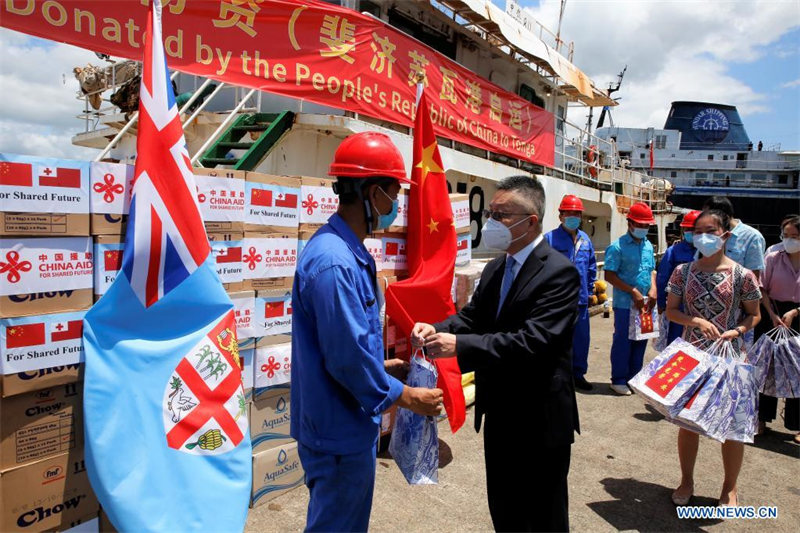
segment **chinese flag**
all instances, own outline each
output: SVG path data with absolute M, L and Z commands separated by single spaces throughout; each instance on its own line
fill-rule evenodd
M 56 342 L 81 338 L 83 322 L 82 320 L 78 320 L 74 321 L 70 321 L 65 324 L 63 323 L 59 323 L 53 326 L 51 334 L 51 342 Z
M 66 168 L 57 167 L 54 177 L 49 175 L 51 169 L 44 169 L 48 174 L 39 176 L 39 185 L 42 186 L 63 187 L 70 188 L 80 188 L 81 184 L 81 174 L 80 169 Z
M 32 165 L 28 163 L 0 162 L 0 185 L 17 186 L 24 186 L 29 187 L 33 186 L 33 177 Z
M 255 206 L 271 207 L 273 205 L 272 196 L 272 191 L 264 189 L 252 189 L 251 194 L 251 204 Z
M 104 268 L 106 272 L 120 271 L 122 264 L 122 250 L 108 250 L 103 253 L 104 264 Z
M 265 318 L 275 318 L 284 316 L 284 301 L 279 301 L 277 302 L 267 302 L 265 305 Z
M 407 245 L 397 252 L 407 251 L 410 278 L 390 285 L 386 293 L 387 313 L 405 335 L 409 336 L 416 322 L 437 323 L 455 312 L 451 291 L 456 253 L 456 230 L 443 167 L 430 117 L 430 106 L 423 91 L 418 105 L 414 129 L 412 178 L 414 182 L 409 192 Z M 437 385 L 444 391 L 444 405 L 453 432 L 457 431 L 465 421 L 465 403 L 457 358 L 435 359 L 439 377 Z M 387 243 L 387 254 L 391 252 Z
M 280 194 L 275 201 L 275 207 L 296 208 L 298 204 L 298 194 Z
M 6 349 L 18 348 L 45 344 L 45 323 L 35 323 L 33 324 L 12 326 L 7 328 L 6 333 Z

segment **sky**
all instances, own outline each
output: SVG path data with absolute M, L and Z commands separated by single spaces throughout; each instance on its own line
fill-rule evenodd
M 567 0 L 561 36 L 575 43 L 574 63 L 604 89 L 627 64 L 628 68 L 621 90 L 614 95 L 622 99 L 612 113 L 615 125 L 623 127 L 663 127 L 672 100 L 694 100 L 718 102 L 737 106 L 752 142 L 762 140 L 767 148 L 779 143 L 782 150 L 800 150 L 800 0 L 745 0 L 739 1 Z M 84 130 L 84 123 L 76 117 L 84 109 L 75 96 L 79 88 L 71 70 L 88 62 L 102 64 L 92 53 L 72 46 L 36 39 L 0 27 L 0 151 L 54 157 L 93 158 L 98 151 L 71 145 L 71 136 Z M 557 27 L 560 0 L 520 0 L 533 16 L 552 31 Z M 571 122 L 585 124 L 585 111 L 577 109 L 570 111 Z M 503 9 L 506 0 L 493 0 Z

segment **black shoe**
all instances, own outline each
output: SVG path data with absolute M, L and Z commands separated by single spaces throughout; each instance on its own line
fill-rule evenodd
M 587 381 L 584 377 L 575 377 L 575 387 L 580 390 L 585 391 L 589 391 L 593 390 L 593 385 Z

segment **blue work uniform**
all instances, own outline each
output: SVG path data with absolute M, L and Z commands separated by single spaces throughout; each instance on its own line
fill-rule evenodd
M 657 273 L 657 305 L 659 309 L 665 309 L 667 300 L 667 286 L 670 278 L 675 268 L 680 265 L 694 261 L 695 248 L 683 239 L 669 247 L 668 247 L 658 266 Z M 669 322 L 667 338 L 667 343 L 669 344 L 682 335 L 683 327 L 679 324 Z
M 375 263 L 368 251 L 342 218 L 335 214 L 310 240 L 298 260 L 292 295 L 293 313 L 291 387 L 291 436 L 296 440 L 310 495 L 306 528 L 310 531 L 364 531 L 368 529 L 375 475 L 375 457 L 381 414 L 397 401 L 404 385 L 385 371 Z
M 615 287 L 613 291 L 614 331 L 611 352 L 612 384 L 624 385 L 641 370 L 647 344 L 647 340 L 637 341 L 629 340 L 628 333 L 632 300 L 631 295 Z M 637 289 L 643 295 L 647 295 L 651 287 L 652 273 L 655 269 L 655 262 L 653 246 L 646 238 L 637 243 L 628 232 L 606 248 L 604 267 L 606 271 L 615 272 L 621 280 Z
M 593 293 L 597 274 L 595 251 L 588 235 L 581 230 L 577 230 L 577 239 L 573 240 L 572 235 L 564 229 L 562 224 L 555 229 L 545 234 L 545 238 L 550 246 L 563 254 L 571 261 L 578 271 L 581 282 L 578 305 L 579 305 L 579 312 L 573 339 L 573 374 L 575 378 L 583 378 L 588 369 L 588 358 L 590 343 L 590 325 L 588 309 L 589 296 Z

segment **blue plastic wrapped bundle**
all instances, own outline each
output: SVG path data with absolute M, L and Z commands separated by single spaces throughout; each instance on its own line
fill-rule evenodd
M 439 455 L 437 423 L 435 417 L 418 415 L 404 408 L 398 408 L 389 448 L 390 452 L 409 484 L 438 484 Z M 407 384 L 411 387 L 435 388 L 438 376 L 435 366 L 418 352 L 411 358 Z

